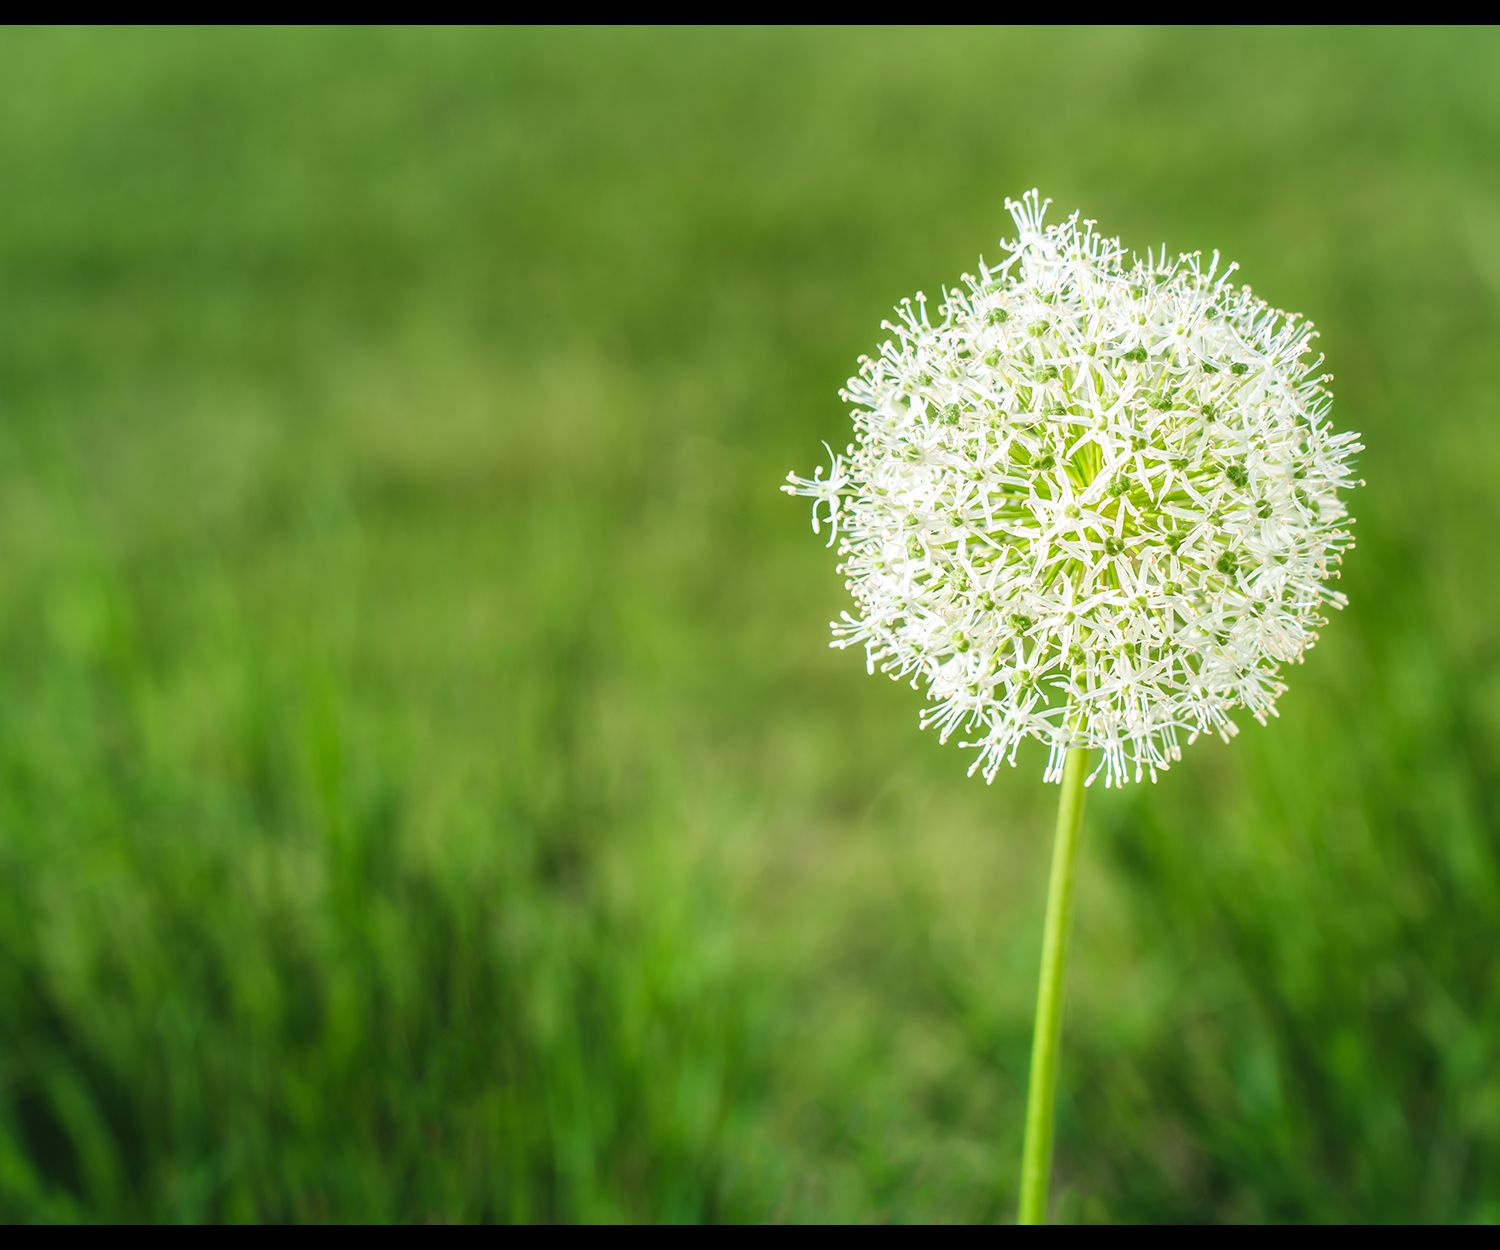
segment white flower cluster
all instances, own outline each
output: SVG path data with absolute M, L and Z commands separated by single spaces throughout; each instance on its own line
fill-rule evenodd
M 863 645 L 869 668 L 926 688 L 930 702 L 921 719 L 945 740 L 959 730 L 987 781 L 1028 736 L 1051 748 L 1045 778 L 1057 781 L 1069 746 L 1094 747 L 1107 785 L 1157 776 L 1202 732 L 1235 733 L 1230 711 L 1241 704 L 1262 724 L 1284 689 L 1277 670 L 1314 644 L 1324 608 L 1345 603 L 1328 585 L 1352 540 L 1340 491 L 1350 486 L 1357 436 L 1332 430 L 1321 356 L 1308 360 L 1313 327 L 1230 284 L 1235 268 L 1199 254 L 1132 256 L 1077 215 L 1044 227 L 1047 204 L 1034 191 L 1009 207 L 1020 236 L 932 309 L 922 294 L 901 304 L 887 340 L 841 394 L 853 409 L 854 443 L 809 479 L 790 474 L 785 491 L 813 499 L 813 529 L 829 524 L 856 609 L 834 624 L 835 646 Z

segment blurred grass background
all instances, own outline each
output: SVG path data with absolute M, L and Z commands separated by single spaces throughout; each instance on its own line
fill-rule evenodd
M 897 297 L 954 279 L 1007 228 L 1002 199 L 1035 185 L 1138 246 L 1222 247 L 1262 294 L 1321 323 L 1343 425 L 1367 435 L 1349 595 L 1269 729 L 1198 745 L 1161 785 L 1090 797 L 1063 1077 L 1056 1210 L 1066 1220 L 1500 1220 L 1500 696 L 1495 477 L 1500 451 L 1500 38 L 1495 31 L 78 31 L 0 35 L 0 1216 L 10 1219 L 1006 1220 L 1012 1213 L 1052 792 L 1035 754 L 991 788 L 965 779 L 966 755 L 916 730 L 917 697 L 824 645 L 843 590 L 780 478 L 846 436 L 836 391 Z

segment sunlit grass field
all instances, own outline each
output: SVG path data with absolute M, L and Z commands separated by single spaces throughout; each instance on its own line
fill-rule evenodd
M 1346 612 L 1335 617 L 1268 728 L 1197 745 L 1159 785 L 1089 795 L 1062 1079 L 1055 1212 L 1067 1221 L 1500 1221 L 1500 35 L 1492 31 L 9 31 L 0 39 L 0 1218 L 19 1220 L 993 1221 L 1012 1218 L 1052 801 L 1035 751 L 990 787 L 965 777 L 967 754 L 916 729 L 919 698 L 824 644 L 844 590 L 782 478 L 848 438 L 836 392 L 898 297 L 957 279 L 1008 227 L 1002 201 L 1034 185 L 1139 247 L 1222 248 L 1264 296 L 1321 324 L 1342 425 L 1366 435 Z

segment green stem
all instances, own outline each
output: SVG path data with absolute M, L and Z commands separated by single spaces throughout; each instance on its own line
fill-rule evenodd
M 1049 884 L 1035 1019 L 1021 1174 L 1019 1224 L 1033 1225 L 1045 1223 L 1053 1144 L 1058 1059 L 1060 1047 L 1064 980 L 1077 848 L 1084 801 L 1084 783 L 1088 766 L 1088 749 L 1077 747 L 1070 749 L 1064 765 Z

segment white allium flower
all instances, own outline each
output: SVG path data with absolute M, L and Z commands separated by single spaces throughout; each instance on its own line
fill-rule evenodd
M 1008 205 L 1020 236 L 933 308 L 922 294 L 901 304 L 886 341 L 840 394 L 853 409 L 854 443 L 809 479 L 790 474 L 784 491 L 813 499 L 813 529 L 830 526 L 855 609 L 833 625 L 835 647 L 864 646 L 869 666 L 928 691 L 922 723 L 979 750 L 973 765 L 989 781 L 1028 736 L 1049 746 L 1046 780 L 1058 780 L 1069 746 L 1096 748 L 1107 785 L 1157 776 L 1202 732 L 1236 733 L 1229 712 L 1241 705 L 1263 724 L 1285 687 L 1277 674 L 1314 644 L 1324 609 L 1346 601 L 1328 585 L 1352 540 L 1340 491 L 1349 487 L 1358 435 L 1333 431 L 1321 355 L 1309 360 L 1312 325 L 1256 299 L 1213 254 L 1131 256 L 1077 215 L 1044 227 L 1047 205 L 1035 191 Z

